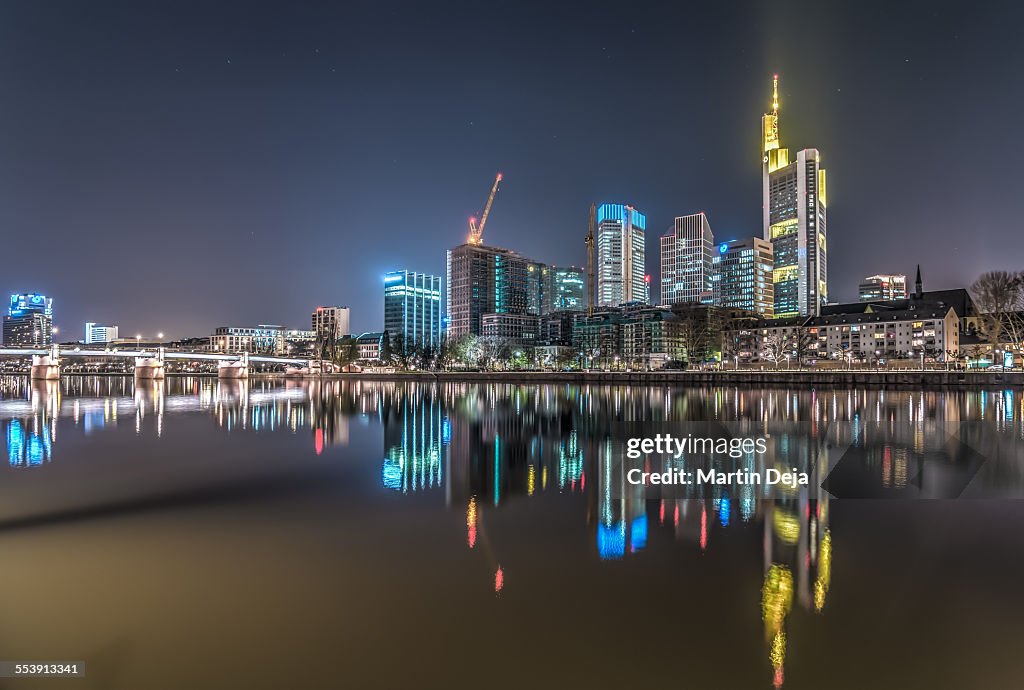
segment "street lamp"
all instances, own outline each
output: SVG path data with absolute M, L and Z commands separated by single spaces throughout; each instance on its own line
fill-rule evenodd
M 159 332 L 157 335 L 158 339 L 162 341 L 164 337 L 164 333 L 163 332 Z

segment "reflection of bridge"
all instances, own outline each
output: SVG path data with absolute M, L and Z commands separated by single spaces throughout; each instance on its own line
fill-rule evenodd
M 251 355 L 245 352 L 239 355 L 169 351 L 162 347 L 152 350 L 91 350 L 77 347 L 62 349 L 54 343 L 49 349 L 31 348 L 0 348 L 0 356 L 32 357 L 31 374 L 32 379 L 53 380 L 59 379 L 61 357 L 72 357 L 135 358 L 135 377 L 147 379 L 161 379 L 165 377 L 165 360 L 217 361 L 219 378 L 248 378 L 250 363 L 292 365 L 296 374 L 315 374 L 323 368 L 319 361 L 289 358 Z

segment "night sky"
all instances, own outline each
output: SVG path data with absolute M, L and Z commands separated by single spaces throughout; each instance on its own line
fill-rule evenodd
M 926 289 L 966 286 L 984 269 L 1024 269 L 1021 114 L 1024 110 L 1024 11 L 1010 3 L 781 3 L 397 3 L 88 3 L 76 2 L 5 2 L 0 8 L 0 225 L 0 293 L 41 291 L 53 297 L 60 340 L 79 338 L 85 320 L 118 324 L 123 335 L 166 333 L 174 337 L 209 334 L 218 325 L 280 324 L 309 329 L 309 312 L 320 303 L 350 305 L 354 332 L 382 326 L 382 273 L 399 267 L 444 275 L 444 250 L 465 241 L 467 217 L 480 211 L 496 171 L 506 175 L 483 239 L 545 262 L 584 265 L 587 207 L 591 201 L 631 203 L 648 215 L 647 268 L 657 286 L 657 238 L 678 215 L 705 210 L 718 241 L 761 234 L 760 116 L 770 105 L 771 74 L 780 73 L 782 146 L 819 148 L 829 175 L 829 285 L 832 299 L 855 300 L 858 279 L 874 272 L 907 272 L 922 263 Z

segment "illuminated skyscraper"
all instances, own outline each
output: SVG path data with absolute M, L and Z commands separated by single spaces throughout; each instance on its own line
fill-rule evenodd
M 779 126 L 778 75 L 774 80 L 772 111 L 762 116 L 763 152 L 763 238 L 773 244 L 774 264 L 773 278 L 774 286 L 775 317 L 818 315 L 828 297 L 826 239 L 826 175 L 819 162 L 819 152 L 815 149 L 804 149 L 797 152 L 795 160 L 790 161 L 789 150 L 780 146 Z
M 407 350 L 418 347 L 424 349 L 429 348 L 436 351 L 440 344 L 441 330 L 441 278 L 437 276 L 407 271 L 393 271 L 384 276 L 384 328 L 389 334 L 390 341 L 393 345 L 400 334 Z
M 447 251 L 447 271 L 446 330 L 448 338 L 457 338 L 466 334 L 483 335 L 482 317 L 487 314 L 507 315 L 514 317 L 525 315 L 540 316 L 543 304 L 544 264 L 530 260 L 511 250 L 467 243 Z M 491 319 L 492 325 L 503 320 Z
M 630 206 L 618 204 L 602 204 L 596 211 L 596 260 L 597 306 L 617 306 L 624 303 L 645 301 L 645 242 L 646 216 Z
M 714 237 L 705 213 L 676 217 L 673 229 L 661 237 L 661 302 L 665 304 L 688 303 L 711 303 L 713 295 L 712 284 Z
M 724 307 L 742 309 L 756 312 L 763 317 L 772 318 L 774 311 L 773 284 L 773 261 L 772 244 L 757 236 L 723 243 L 718 247 L 714 261 L 714 275 L 713 280 L 714 304 Z
M 543 306 L 540 313 L 545 314 L 558 311 L 582 311 L 586 309 L 586 294 L 584 269 L 575 267 L 564 267 L 548 266 L 543 269 L 544 280 L 543 291 Z
M 28 294 L 12 294 L 8 314 L 4 316 L 3 331 L 3 344 L 10 346 L 27 346 L 32 347 L 47 346 L 51 344 L 53 331 L 52 318 L 52 298 L 29 292 Z

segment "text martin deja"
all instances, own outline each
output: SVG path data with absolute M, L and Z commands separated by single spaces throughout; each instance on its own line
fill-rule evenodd
M 744 469 L 725 471 L 713 468 L 690 470 L 679 468 L 668 469 L 662 472 L 650 472 L 638 468 L 630 469 L 626 476 L 628 483 L 635 485 L 776 485 L 780 484 L 795 487 L 809 484 L 808 474 L 794 467 L 787 471 L 767 467 L 761 472 Z M 630 438 L 627 442 L 627 457 L 634 460 L 647 455 L 671 456 L 677 459 L 686 454 L 701 455 L 717 455 L 738 458 L 748 454 L 764 454 L 767 450 L 767 441 L 763 438 L 715 438 L 687 436 L 675 437 L 670 434 L 658 434 L 652 438 Z

